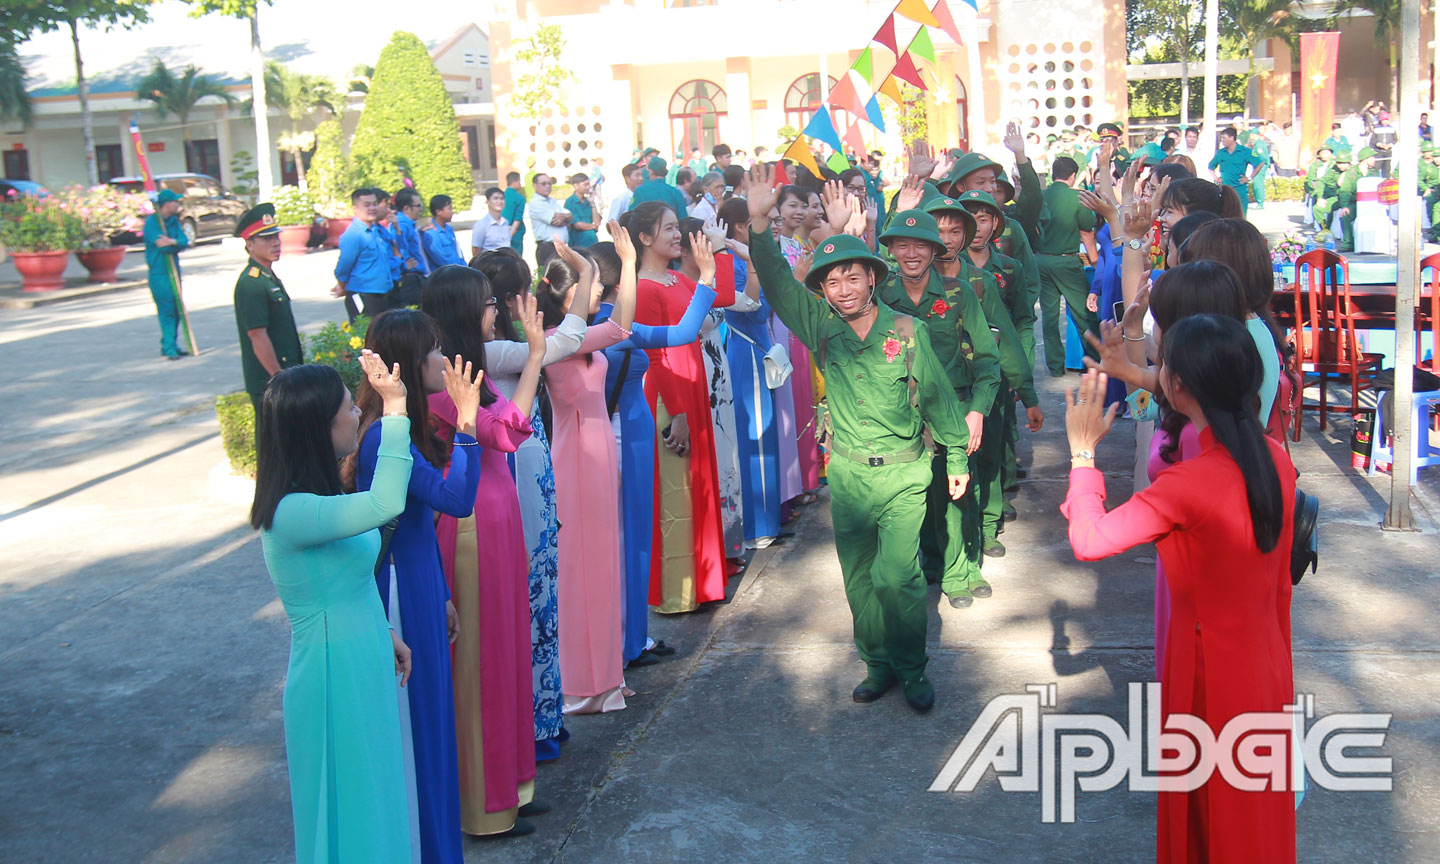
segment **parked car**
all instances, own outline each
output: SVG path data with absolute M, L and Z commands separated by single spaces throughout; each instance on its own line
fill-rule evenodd
M 39 199 L 47 198 L 50 192 L 40 184 L 30 181 L 5 178 L 0 180 L 0 199 L 11 200 L 22 197 L 33 197 Z
M 229 236 L 234 232 L 239 218 L 247 209 L 244 203 L 229 191 L 215 178 L 204 173 L 158 174 L 154 178 L 157 188 L 169 188 L 182 196 L 181 209 L 181 226 L 192 242 L 202 239 Z M 139 177 L 115 177 L 108 183 L 126 192 L 144 192 L 144 180 Z M 126 245 L 143 242 L 143 238 L 133 232 L 123 232 L 111 238 L 113 243 Z

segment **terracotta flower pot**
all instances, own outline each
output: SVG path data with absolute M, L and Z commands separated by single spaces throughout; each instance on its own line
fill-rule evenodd
M 322 248 L 331 249 L 338 248 L 340 236 L 349 228 L 353 221 L 353 217 L 346 217 L 342 218 L 332 218 L 328 220 L 327 236 Z
M 56 290 L 62 288 L 64 284 L 63 275 L 68 264 L 70 251 L 36 252 L 26 252 L 12 251 L 11 256 L 21 276 L 23 290 L 29 292 L 38 292 Z
M 311 229 L 309 225 L 289 225 L 280 227 L 281 255 L 304 255 L 307 250 L 307 242 L 309 238 Z
M 127 250 L 122 246 L 76 252 L 76 257 L 88 272 L 87 281 L 93 283 L 112 283 L 118 281 L 117 270 L 124 258 Z

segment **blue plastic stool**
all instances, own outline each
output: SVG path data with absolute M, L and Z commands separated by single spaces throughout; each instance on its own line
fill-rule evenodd
M 1431 446 L 1429 436 L 1429 418 L 1432 411 L 1440 410 L 1440 391 L 1414 392 L 1412 403 L 1412 435 L 1414 439 L 1414 447 L 1410 481 L 1412 485 L 1418 483 L 1418 469 L 1422 467 L 1440 465 L 1440 448 Z M 1375 409 L 1375 427 L 1371 437 L 1371 446 L 1369 475 L 1377 474 L 1377 460 L 1393 465 L 1394 459 L 1393 448 L 1383 445 L 1386 435 L 1382 410 L 1383 402 L 1392 396 L 1391 391 L 1385 391 Z

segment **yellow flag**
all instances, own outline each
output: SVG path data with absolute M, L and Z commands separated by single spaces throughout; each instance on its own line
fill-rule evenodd
M 796 138 L 785 152 L 782 157 L 794 161 L 808 169 L 814 177 L 822 177 L 820 169 L 803 136 Z
M 903 104 L 903 97 L 898 84 L 893 75 L 888 75 L 877 89 L 879 93 L 882 93 L 897 103 Z
M 895 11 L 899 14 L 915 22 L 928 26 L 939 27 L 940 23 L 934 14 L 925 4 L 924 0 L 901 0 Z

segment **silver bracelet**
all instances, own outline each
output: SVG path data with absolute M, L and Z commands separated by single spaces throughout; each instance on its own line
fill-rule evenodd
M 1130 337 L 1122 332 L 1122 340 L 1132 342 L 1143 342 L 1147 341 L 1146 337 L 1142 335 L 1141 337 Z
M 467 442 L 452 441 L 453 446 L 467 447 L 472 446 L 476 446 L 480 442 L 472 440 L 473 441 Z

